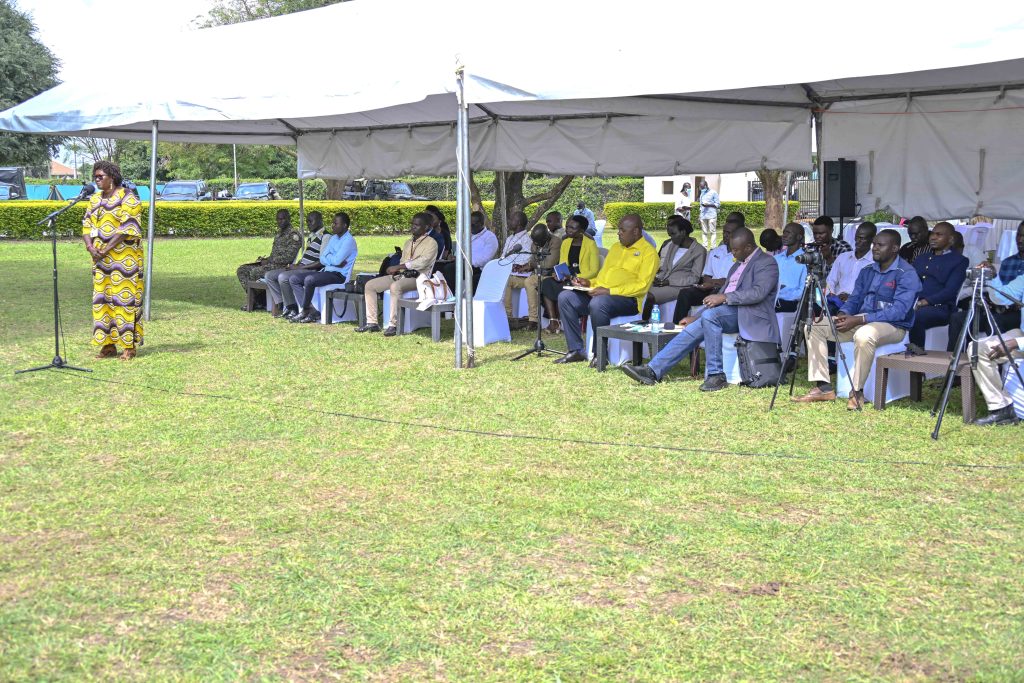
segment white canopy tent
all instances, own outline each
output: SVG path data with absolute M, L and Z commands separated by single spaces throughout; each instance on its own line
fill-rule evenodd
M 460 172 L 464 183 L 469 168 L 559 173 L 643 175 L 766 169 L 804 170 L 810 166 L 811 116 L 818 121 L 820 157 L 858 159 L 861 203 L 866 210 L 888 206 L 900 212 L 966 214 L 978 206 L 994 217 L 1023 215 L 1024 168 L 1006 161 L 1023 143 L 1024 109 L 1009 107 L 1024 95 L 1024 7 L 1008 6 L 947 13 L 873 1 L 837 19 L 845 36 L 876 35 L 880 15 L 892 25 L 912 27 L 937 49 L 841 47 L 790 60 L 791 49 L 757 48 L 769 37 L 790 35 L 802 15 L 821 25 L 830 21 L 821 3 L 789 2 L 765 14 L 763 3 L 746 2 L 730 5 L 731 24 L 650 36 L 659 25 L 678 25 L 681 7 L 671 0 L 653 0 L 602 14 L 583 1 L 521 0 L 500 16 L 501 40 L 478 3 L 462 0 L 398 0 L 389 4 L 385 22 L 378 4 L 357 0 L 321 9 L 182 35 L 176 44 L 174 66 L 161 79 L 130 79 L 130 87 L 101 87 L 93 78 L 76 78 L 0 114 L 0 131 L 143 138 L 200 142 L 294 144 L 299 148 L 299 178 Z M 213 61 L 279 44 L 302 44 L 301 64 L 276 59 L 227 77 L 205 78 Z M 554 48 L 524 42 L 539 29 L 559 36 Z M 579 50 L 575 38 L 605 36 L 600 49 Z M 464 193 L 458 228 L 469 229 Z M 949 98 L 957 98 L 957 118 L 948 114 Z M 688 55 L 699 55 L 705 62 L 690 69 Z M 456 94 L 464 89 L 462 118 Z

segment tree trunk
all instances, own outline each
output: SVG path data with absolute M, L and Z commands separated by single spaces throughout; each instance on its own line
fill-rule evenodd
M 343 199 L 343 194 L 347 179 L 326 179 L 326 199 L 331 200 L 339 200 Z
M 527 177 L 527 172 L 499 172 L 495 173 L 494 185 L 496 201 L 493 224 L 500 243 L 503 244 L 508 235 L 507 226 L 513 213 L 523 211 L 531 205 L 536 205 L 527 223 L 529 228 L 540 221 L 544 215 L 560 198 L 573 180 L 574 176 L 563 176 L 555 187 L 546 192 L 530 196 L 524 195 L 524 184 Z M 504 197 L 504 213 L 502 214 L 502 197 Z
M 778 170 L 762 170 L 756 172 L 757 177 L 761 181 L 765 198 L 765 214 L 764 227 L 774 229 L 781 234 L 783 228 L 786 181 L 786 172 Z

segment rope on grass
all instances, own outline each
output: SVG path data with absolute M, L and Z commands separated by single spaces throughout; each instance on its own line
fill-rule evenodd
M 62 374 L 82 380 L 145 389 L 183 397 L 217 399 L 265 407 L 289 408 L 307 415 L 311 413 L 374 423 L 431 430 L 449 433 L 506 439 L 578 445 L 652 450 L 693 454 L 703 454 L 751 458 L 833 462 L 850 464 L 911 466 L 979 470 L 1024 470 L 1024 464 L 936 463 L 920 460 L 882 459 L 875 460 L 861 458 L 728 450 L 674 446 L 661 444 L 606 441 L 505 432 L 499 432 L 417 422 L 298 406 L 279 401 L 275 402 L 245 398 L 233 395 L 171 389 L 147 384 L 120 381 L 66 371 Z

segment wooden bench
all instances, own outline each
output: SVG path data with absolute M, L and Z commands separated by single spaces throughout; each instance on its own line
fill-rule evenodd
M 255 310 L 256 293 L 262 291 L 266 297 L 267 287 L 266 282 L 258 281 L 250 281 L 246 283 L 246 305 L 245 309 L 247 312 L 251 312 Z
M 875 410 L 884 410 L 886 403 L 886 388 L 889 370 L 910 371 L 910 380 L 911 400 L 920 402 L 922 395 L 922 385 L 925 374 L 945 373 L 948 369 L 952 356 L 951 352 L 928 351 L 926 355 L 908 357 L 903 352 L 877 357 L 875 367 L 876 377 L 873 402 Z M 965 352 L 961 357 L 955 374 L 961 378 L 962 410 L 964 423 L 970 423 L 975 417 L 976 411 L 974 382 L 969 357 Z
M 455 302 L 448 302 L 444 303 L 435 303 L 430 307 L 431 331 L 431 337 L 434 342 L 441 342 L 440 326 L 442 315 L 446 313 L 454 313 L 455 309 Z M 402 318 L 406 311 L 410 312 L 418 307 L 420 302 L 415 299 L 406 299 L 402 298 L 398 300 L 398 321 L 397 332 L 400 336 L 404 327 Z

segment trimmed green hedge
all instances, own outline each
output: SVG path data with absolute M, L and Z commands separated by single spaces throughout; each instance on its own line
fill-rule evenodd
M 662 229 L 666 220 L 674 213 L 674 202 L 654 202 L 650 203 L 634 202 L 607 203 L 603 209 L 609 226 L 614 227 L 623 216 L 630 213 L 640 214 L 646 228 Z M 719 210 L 717 224 L 720 229 L 727 215 L 735 210 L 744 214 L 747 226 L 752 228 L 764 226 L 765 202 L 729 202 L 723 201 Z M 796 216 L 799 209 L 799 202 L 789 201 L 789 215 L 791 219 Z M 699 213 L 699 205 L 694 202 L 691 206 L 691 215 L 695 220 Z M 698 227 L 697 221 L 693 220 L 695 227 Z
M 298 223 L 298 204 L 294 201 L 225 202 L 158 202 L 156 232 L 159 236 L 200 237 L 270 236 L 276 232 L 275 216 L 278 209 L 285 208 L 291 212 L 293 225 Z M 334 213 L 345 210 L 352 220 L 352 233 L 358 235 L 395 234 L 407 232 L 414 214 L 424 210 L 428 202 L 394 201 L 305 201 L 306 213 L 317 210 L 323 214 L 325 224 L 329 225 Z M 0 204 L 0 237 L 11 239 L 41 239 L 43 228 L 35 224 L 53 210 L 63 207 L 63 202 L 39 201 L 5 201 Z M 84 202 L 73 207 L 59 218 L 57 226 L 59 234 L 78 237 L 86 206 Z M 455 221 L 455 202 L 432 202 L 442 210 L 451 226 Z M 143 205 L 143 224 L 148 223 L 148 205 Z

